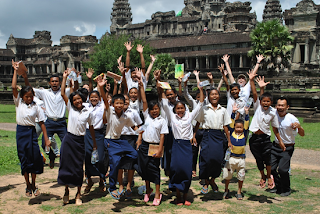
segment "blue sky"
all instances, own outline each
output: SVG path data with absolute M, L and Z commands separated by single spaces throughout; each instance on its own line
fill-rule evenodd
M 85 35 L 95 35 L 98 39 L 107 31 L 109 31 L 111 22 L 110 19 L 113 4 L 113 0 L 27 0 L 0 0 L 0 48 L 6 48 L 6 43 L 11 33 L 14 37 L 21 38 L 32 38 L 35 30 L 46 30 L 51 31 L 53 44 L 59 44 L 61 36 L 68 35 L 74 35 L 78 36 Z M 132 9 L 133 17 L 133 23 L 139 23 L 151 18 L 152 14 L 158 11 L 163 12 L 173 10 L 177 12 L 183 9 L 184 5 L 183 0 L 129 0 Z M 261 20 L 263 11 L 266 1 L 264 0 L 251 1 L 252 11 L 256 11 L 258 20 Z M 300 0 L 281 0 L 282 9 L 285 10 L 295 6 Z M 320 4 L 320 0 L 314 0 L 315 4 Z M 229 0 L 229 2 L 234 2 L 234 0 Z

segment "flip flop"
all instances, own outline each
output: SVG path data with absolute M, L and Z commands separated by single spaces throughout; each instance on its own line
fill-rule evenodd
M 80 199 L 75 199 L 75 204 L 78 206 L 82 205 L 82 200 Z
M 35 187 L 35 189 L 33 191 L 34 196 L 37 197 L 41 195 L 40 191 L 39 191 L 38 187 Z
M 160 198 L 158 199 L 154 198 L 153 203 L 154 206 L 159 206 L 161 202 L 162 196 L 162 194 L 160 194 Z
M 24 190 L 26 191 L 25 194 L 27 197 L 32 197 L 32 190 L 27 188 Z
M 269 185 L 269 181 L 268 183 L 268 187 L 269 189 L 273 189 L 275 186 L 274 178 L 273 175 L 270 175 L 270 179 L 272 180 L 272 185 Z
M 108 190 L 108 191 L 112 198 L 118 200 L 120 199 L 120 195 L 117 193 L 112 192 L 109 187 Z
M 124 195 L 125 193 L 124 192 L 124 188 L 120 193 L 119 190 L 117 192 L 120 197 Z
M 209 190 L 208 192 L 208 188 L 206 188 L 203 186 L 201 190 L 201 193 L 204 194 L 208 194 Z
M 216 193 L 220 190 L 219 189 L 216 183 L 214 181 L 213 185 L 211 181 L 210 184 L 210 185 L 214 192 Z
M 223 199 L 229 199 L 230 198 L 230 194 L 229 190 L 226 192 L 224 192 L 223 197 Z
M 149 200 L 150 196 L 153 191 L 152 187 L 151 190 L 149 194 L 146 193 L 144 196 L 144 201 L 146 204 Z
M 190 206 L 191 204 L 192 203 L 186 200 L 184 203 L 185 206 Z
M 126 199 L 130 200 L 132 197 L 132 191 L 130 190 L 126 190 L 125 196 L 126 194 Z
M 184 203 L 182 201 L 178 201 L 176 198 L 174 201 L 174 205 L 175 204 L 178 206 L 182 206 Z
M 262 178 L 261 177 L 260 184 L 259 185 L 261 189 L 265 188 L 266 184 L 266 180 L 265 180 Z
M 237 199 L 238 200 L 243 200 L 243 198 L 242 194 L 237 194 L 239 193 L 235 194 L 235 196 Z

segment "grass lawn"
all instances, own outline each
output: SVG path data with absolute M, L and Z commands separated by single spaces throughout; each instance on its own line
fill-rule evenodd
M 0 107 L 0 123 L 16 123 L 16 121 L 15 116 L 16 118 L 15 106 L 13 105 L 5 105 L 1 104 Z

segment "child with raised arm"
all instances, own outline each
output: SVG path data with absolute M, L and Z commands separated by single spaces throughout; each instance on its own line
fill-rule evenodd
M 209 103 L 203 107 L 203 109 L 196 119 L 197 120 L 197 124 L 195 128 L 195 132 L 197 132 L 197 128 L 201 122 L 204 130 L 203 140 L 202 138 L 201 146 L 199 162 L 199 179 L 205 179 L 205 183 L 202 188 L 201 193 L 206 194 L 209 192 L 208 186 L 211 185 L 212 189 L 216 192 L 218 191 L 218 187 L 215 182 L 215 178 L 219 177 L 221 170 L 221 166 L 224 156 L 224 145 L 226 144 L 230 145 L 230 138 L 229 133 L 228 126 L 231 122 L 230 116 L 228 114 L 226 109 L 219 104 L 220 95 L 218 89 L 213 89 L 209 92 L 208 97 Z
M 63 198 L 63 203 L 65 204 L 69 203 L 69 185 L 77 186 L 77 192 L 75 200 L 76 205 L 82 205 L 81 196 L 81 188 L 83 180 L 83 163 L 85 159 L 85 147 L 84 136 L 86 133 L 86 126 L 88 122 L 93 142 L 93 150 L 97 149 L 97 144 L 96 144 L 94 128 L 93 129 L 94 118 L 92 112 L 86 107 L 83 104 L 87 97 L 78 91 L 72 92 L 68 98 L 65 92 L 67 76 L 69 75 L 69 70 L 65 70 L 63 74 L 63 79 L 61 87 L 61 95 L 66 105 L 69 112 L 68 121 L 67 132 L 61 143 L 60 168 L 59 166 L 58 183 L 64 185 L 65 185 L 65 192 Z
M 144 201 L 148 202 L 151 194 L 153 190 L 150 186 L 150 182 L 155 183 L 156 187 L 155 197 L 153 201 L 153 205 L 159 206 L 162 198 L 162 194 L 160 194 L 160 158 L 162 157 L 164 142 L 165 134 L 169 133 L 168 129 L 167 122 L 160 114 L 160 106 L 158 101 L 150 101 L 148 104 L 147 102 L 142 82 L 139 83 L 140 88 L 141 96 L 143 104 L 143 113 L 147 126 L 143 133 L 140 134 L 137 142 L 138 154 L 138 159 L 139 173 L 146 184 L 146 193 L 144 197 Z M 150 146 L 158 146 L 158 151 L 150 156 L 148 152 Z
M 249 107 L 245 107 L 245 120 L 240 119 L 236 119 L 236 112 L 238 109 L 236 103 L 233 107 L 233 111 L 231 117 L 232 122 L 229 126 L 230 135 L 230 139 L 231 145 L 228 145 L 231 150 L 230 158 L 226 163 L 223 169 L 223 179 L 225 179 L 225 191 L 223 196 L 224 200 L 230 198 L 229 184 L 231 179 L 232 179 L 232 175 L 235 170 L 237 171 L 238 185 L 238 190 L 235 196 L 238 200 L 242 200 L 243 198 L 241 190 L 242 190 L 243 182 L 245 178 L 245 153 L 246 141 L 249 125 L 250 120 L 249 115 Z
M 181 205 L 183 204 L 187 206 L 192 205 L 187 199 L 187 194 L 191 184 L 192 174 L 192 147 L 190 142 L 193 137 L 193 129 L 192 122 L 196 117 L 199 113 L 203 105 L 204 100 L 204 96 L 202 88 L 198 85 L 200 92 L 200 101 L 191 113 L 187 111 L 184 103 L 180 101 L 176 102 L 172 110 L 169 106 L 169 101 L 166 95 L 160 87 L 158 82 L 157 86 L 160 91 L 162 95 L 162 100 L 163 108 L 171 124 L 173 135 L 173 139 L 171 159 L 170 166 L 170 178 L 169 189 L 176 189 L 176 204 Z M 181 200 L 180 192 L 183 192 L 183 200 Z
M 108 190 L 112 198 L 119 200 L 124 193 L 124 189 L 118 192 L 116 185 L 118 175 L 119 165 L 122 159 L 124 158 L 133 159 L 131 160 L 137 159 L 137 151 L 125 140 L 120 140 L 122 130 L 124 126 L 131 127 L 134 129 L 137 129 L 136 125 L 130 117 L 123 111 L 124 109 L 125 97 L 121 94 L 114 95 L 112 98 L 112 102 L 113 106 L 110 106 L 107 100 L 106 95 L 103 89 L 106 80 L 102 80 L 101 76 L 97 78 L 97 82 L 101 92 L 101 95 L 104 101 L 105 105 L 105 113 L 106 119 L 108 123 L 106 130 L 105 141 L 105 145 L 108 151 L 110 159 L 109 186 L 110 185 Z
M 271 125 L 274 133 L 279 142 L 279 146 L 280 146 L 284 152 L 286 148 L 281 139 L 278 131 L 279 123 L 276 114 L 276 110 L 271 106 L 272 102 L 272 95 L 269 93 L 265 93 L 258 97 L 254 81 L 256 74 L 252 73 L 248 73 L 250 81 L 251 89 L 253 94 L 254 104 L 254 110 L 255 112 L 249 128 L 249 130 L 253 133 L 251 138 L 249 140 L 250 149 L 252 153 L 256 160 L 257 166 L 260 172 L 261 176 L 259 187 L 264 188 L 266 185 L 266 179 L 268 179 L 268 188 L 273 189 L 275 185 L 271 173 L 271 152 L 272 144 L 270 140 L 271 133 L 270 126 Z M 265 175 L 264 170 L 266 166 L 267 175 Z
M 43 174 L 43 159 L 41 155 L 38 143 L 38 136 L 36 132 L 36 117 L 39 122 L 38 122 L 43 132 L 45 143 L 46 148 L 50 148 L 50 143 L 44 123 L 44 121 L 46 118 L 42 109 L 33 100 L 34 94 L 35 94 L 31 86 L 29 86 L 26 73 L 21 74 L 25 80 L 27 86 L 23 86 L 19 93 L 17 87 L 17 78 L 19 66 L 19 62 L 14 62 L 12 59 L 12 65 L 14 69 L 14 72 L 12 80 L 12 89 L 16 112 L 16 123 L 17 121 L 16 133 L 17 149 L 18 155 L 21 165 L 21 174 L 24 176 L 26 183 L 25 195 L 28 197 L 32 197 L 32 192 L 36 196 L 40 196 L 40 192 L 36 184 L 36 174 Z M 29 177 L 30 173 L 32 181 L 30 183 Z

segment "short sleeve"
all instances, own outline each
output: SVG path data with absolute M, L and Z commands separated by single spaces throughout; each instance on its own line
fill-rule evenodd
M 232 123 L 231 119 L 226 109 L 224 109 L 224 116 L 223 121 L 224 119 L 223 125 L 226 126 Z
M 68 98 L 67 109 L 69 112 L 71 108 L 72 108 L 70 100 Z
M 37 117 L 39 122 L 45 121 L 46 119 L 46 117 L 42 108 L 38 105 L 36 105 L 37 107 Z
M 94 124 L 94 117 L 92 112 L 90 111 L 88 119 L 87 123 L 88 121 L 89 126 Z
M 137 125 L 141 125 L 143 123 L 138 112 L 137 111 L 133 111 L 134 119 L 134 120 Z
M 249 98 L 251 90 L 251 86 L 249 81 L 241 90 L 242 90 L 242 96 L 246 98 L 247 100 Z
M 16 107 L 18 107 L 20 102 L 20 93 L 18 93 L 17 97 L 14 97 L 13 95 L 13 100 Z
M 65 90 L 65 94 L 69 99 L 70 93 L 70 88 L 66 88 Z
M 144 111 L 143 112 L 144 120 L 146 120 L 148 116 L 149 112 L 148 108 Z
M 204 108 L 201 108 L 200 112 L 199 113 L 195 119 L 197 122 L 202 123 L 204 122 Z
M 255 113 L 260 104 L 260 100 L 259 97 L 256 101 L 256 102 L 253 103 L 254 111 Z
M 279 128 L 279 123 L 278 119 L 276 115 L 274 115 L 271 122 L 272 127 L 277 128 Z
M 134 121 L 131 119 L 133 118 L 127 117 L 126 124 L 127 127 L 131 127 L 136 125 Z
M 43 89 L 39 89 L 33 88 L 34 92 L 35 92 L 35 96 L 38 97 L 38 98 L 43 100 L 45 95 L 44 96 L 45 90 Z
M 164 119 L 161 120 L 162 126 L 160 132 L 160 134 L 168 134 L 169 133 L 167 121 Z

